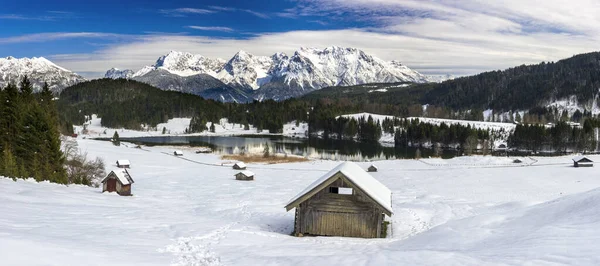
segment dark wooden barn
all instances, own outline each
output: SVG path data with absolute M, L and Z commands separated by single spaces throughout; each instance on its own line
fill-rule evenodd
M 369 172 L 377 172 L 378 170 L 378 168 L 374 165 L 370 165 L 367 170 Z
M 254 180 L 254 178 L 255 174 L 253 172 L 249 171 L 245 170 L 247 171 L 244 171 L 240 172 L 235 175 L 236 179 L 237 180 L 250 181 Z
M 572 159 L 574 163 L 574 167 L 593 167 L 593 161 L 588 158 L 584 156 L 578 156 Z
M 129 173 L 126 169 L 117 169 L 110 172 L 102 181 L 103 188 L 103 192 L 116 192 L 122 196 L 131 196 L 131 187 L 134 182 Z
M 295 208 L 295 236 L 305 235 L 336 236 L 352 237 L 375 238 L 381 237 L 385 215 L 391 216 L 393 212 L 391 200 L 391 191 L 356 164 L 349 162 L 344 162 L 314 182 L 290 201 L 285 207 L 287 211 Z

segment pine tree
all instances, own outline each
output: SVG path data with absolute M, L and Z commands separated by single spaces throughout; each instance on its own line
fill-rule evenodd
M 115 131 L 115 133 L 113 135 L 112 139 L 112 143 L 116 146 L 120 146 L 120 140 L 119 135 L 117 131 Z

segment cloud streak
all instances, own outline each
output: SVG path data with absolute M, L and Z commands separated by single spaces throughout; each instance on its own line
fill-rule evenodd
M 229 32 L 234 32 L 234 29 L 228 27 L 212 26 L 188 26 L 185 28 L 196 29 L 194 30 L 210 31 Z
M 127 35 L 111 33 L 93 32 L 54 32 L 52 33 L 40 33 L 0 38 L 0 44 L 23 43 L 44 42 L 49 41 L 53 41 L 66 39 L 85 38 L 130 38 L 134 35 Z
M 218 12 L 214 10 L 195 8 L 178 8 L 174 9 L 162 9 L 158 12 L 166 16 L 177 17 L 184 17 L 188 15 L 199 14 L 210 14 Z

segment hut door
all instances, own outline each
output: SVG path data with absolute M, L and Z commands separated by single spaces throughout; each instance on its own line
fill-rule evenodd
M 112 178 L 107 181 L 107 190 L 108 192 L 112 192 L 116 191 L 116 179 L 112 179 Z

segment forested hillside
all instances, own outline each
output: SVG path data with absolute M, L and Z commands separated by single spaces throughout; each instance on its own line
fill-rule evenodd
M 398 84 L 371 84 L 348 87 L 332 87 L 323 89 L 302 97 L 311 101 L 318 99 L 342 99 L 355 103 L 402 106 L 391 108 L 396 111 L 409 113 L 405 106 L 430 104 L 448 110 L 481 110 L 491 109 L 498 111 L 521 110 L 528 110 L 545 106 L 549 102 L 571 96 L 576 96 L 580 103 L 592 101 L 600 88 L 600 52 L 576 55 L 571 58 L 549 63 L 544 62 L 534 65 L 524 65 L 500 71 L 485 72 L 474 76 L 458 78 L 440 83 L 414 84 L 408 87 L 403 87 Z
M 25 75 L 18 87 L 10 84 L 0 91 L 0 149 L 0 176 L 16 178 L 27 178 L 32 177 L 39 181 L 47 180 L 53 182 L 65 184 L 70 183 L 63 165 L 65 158 L 61 150 L 61 145 L 57 113 L 48 84 L 44 85 L 42 91 L 38 94 L 32 94 L 33 88 L 31 83 Z

